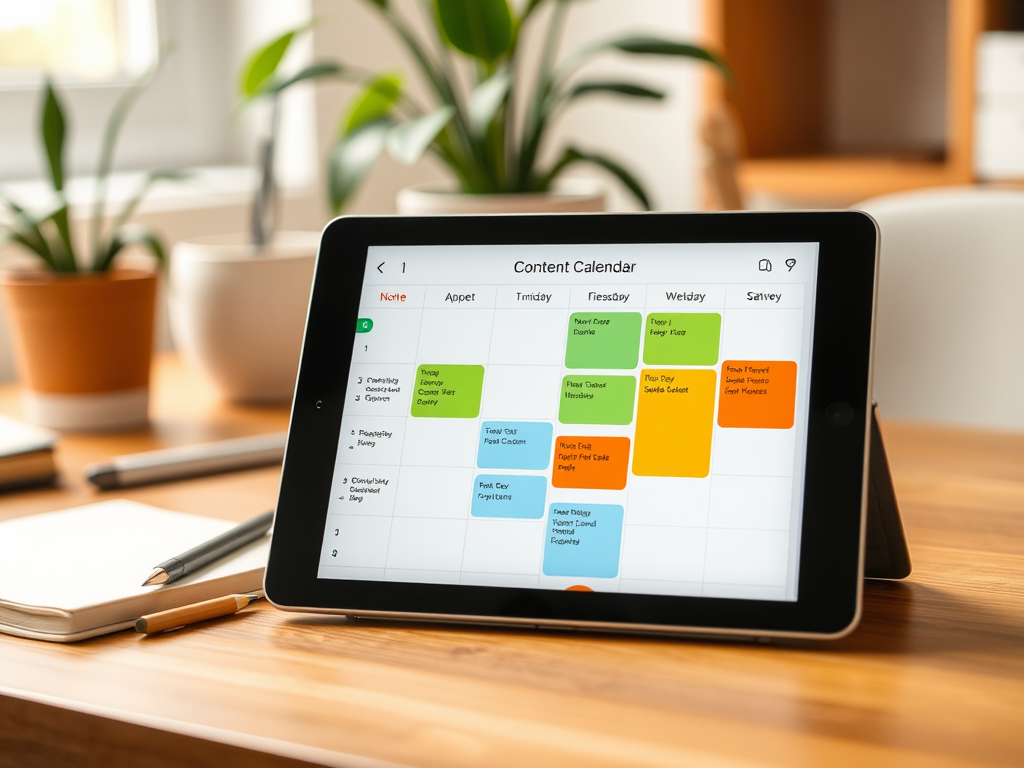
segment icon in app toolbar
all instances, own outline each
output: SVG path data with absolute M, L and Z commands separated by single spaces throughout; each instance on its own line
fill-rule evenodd
M 796 264 L 796 259 L 792 258 L 788 258 L 785 263 L 791 273 Z
M 770 260 L 766 258 L 759 260 L 758 267 L 759 271 L 766 272 L 772 272 L 772 264 Z

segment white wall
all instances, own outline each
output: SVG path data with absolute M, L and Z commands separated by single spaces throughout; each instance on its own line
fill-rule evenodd
M 663 89 L 670 95 L 661 103 L 598 97 L 573 107 L 554 133 L 552 146 L 568 139 L 585 148 L 598 149 L 620 159 L 639 176 L 658 210 L 692 210 L 700 208 L 700 153 L 697 139 L 704 68 L 695 62 L 607 54 L 587 67 L 582 74 L 597 80 L 605 76 L 631 79 Z M 599 0 L 572 4 L 563 51 L 588 43 L 631 32 L 652 33 L 675 39 L 700 41 L 702 7 L 698 0 Z M 612 204 L 615 209 L 633 208 L 632 198 L 621 192 L 621 186 L 609 180 L 609 188 L 613 190 Z M 586 175 L 609 179 L 605 173 L 587 171 Z
M 578 105 L 555 127 L 547 149 L 550 158 L 565 139 L 623 160 L 645 183 L 658 208 L 665 210 L 687 210 L 699 207 L 699 151 L 697 141 L 701 68 L 693 63 L 628 59 L 624 56 L 607 55 L 586 70 L 594 76 L 636 74 L 639 80 L 670 91 L 667 101 L 653 105 L 599 98 Z M 563 51 L 610 35 L 643 31 L 692 40 L 700 39 L 701 0 L 593 0 L 572 4 Z M 355 0 L 311 0 L 313 14 L 319 21 L 312 38 L 315 57 L 340 59 L 372 69 L 414 71 L 393 36 L 366 3 Z M 249 213 L 242 194 L 221 196 L 219 205 L 189 208 L 180 201 L 171 206 L 155 201 L 137 219 L 159 231 L 169 244 L 198 235 L 244 230 Z M 428 158 L 412 169 L 384 159 L 348 207 L 351 213 L 393 213 L 396 191 L 411 183 L 448 178 L 445 170 Z M 315 141 L 319 157 L 323 159 L 336 131 L 339 116 L 353 92 L 352 86 L 332 82 L 316 87 L 315 96 L 296 94 L 296 102 L 315 97 L 315 131 L 296 129 L 294 142 Z M 315 182 L 290 191 L 280 224 L 284 228 L 319 229 L 331 218 L 325 200 L 321 160 Z M 15 377 L 5 320 L 0 310 L 0 382 Z M 578 172 L 607 180 L 613 209 L 628 209 L 634 206 L 616 183 L 600 172 Z M 10 246 L 0 249 L 0 268 L 18 255 Z M 420 3 L 400 0 L 398 7 L 416 14 Z M 238 7 L 263 11 L 267 0 L 254 4 L 240 3 Z M 269 32 L 254 20 L 248 26 L 265 35 Z M 160 344 L 168 345 L 164 323 Z M 527 59 L 536 42 L 528 40 Z M 285 172 L 294 170 L 286 160 Z

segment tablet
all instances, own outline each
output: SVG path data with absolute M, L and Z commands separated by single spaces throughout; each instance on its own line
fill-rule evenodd
M 871 363 L 878 234 L 869 215 L 841 212 L 426 217 L 344 217 L 331 222 L 322 236 L 306 328 L 265 585 L 268 598 L 280 608 L 351 615 L 756 636 L 839 637 L 857 625 L 861 605 L 871 416 Z

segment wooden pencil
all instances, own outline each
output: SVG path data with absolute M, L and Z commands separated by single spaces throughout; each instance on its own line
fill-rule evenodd
M 233 614 L 261 598 L 259 594 L 233 594 L 144 616 L 137 620 L 135 627 L 136 631 L 143 634 L 153 634 L 205 620 Z

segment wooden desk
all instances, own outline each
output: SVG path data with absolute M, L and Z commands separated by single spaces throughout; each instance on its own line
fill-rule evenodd
M 868 583 L 861 629 L 840 643 L 767 645 L 363 621 L 280 613 L 267 607 L 148 640 L 128 632 L 62 647 L 0 635 L 0 766 L 297 765 L 302 761 L 339 766 L 372 766 L 390 763 L 430 766 L 833 766 L 1024 766 L 1024 437 L 888 424 L 885 430 L 916 571 L 906 583 Z M 10 517 L 108 497 L 84 487 L 80 466 L 118 452 L 282 428 L 287 418 L 284 409 L 251 410 L 223 406 L 182 372 L 172 358 L 158 366 L 154 429 L 141 435 L 65 438 L 59 453 L 67 487 L 0 497 L 0 517 Z M 278 477 L 269 469 L 125 491 L 121 497 L 239 520 L 273 504 Z M 0 411 L 15 413 L 13 389 L 0 391 Z

